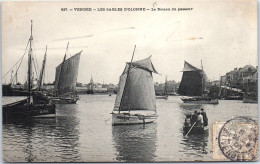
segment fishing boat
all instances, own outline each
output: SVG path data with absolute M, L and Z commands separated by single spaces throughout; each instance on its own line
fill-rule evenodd
M 56 67 L 55 83 L 54 90 L 54 96 L 50 98 L 50 101 L 54 104 L 75 104 L 79 99 L 79 97 L 76 92 L 76 85 L 77 81 L 79 64 L 80 60 L 81 51 L 78 53 L 67 59 L 66 60 L 66 55 L 68 50 L 68 46 L 69 44 L 68 42 L 66 52 L 62 63 Z
M 27 88 L 26 88 L 19 82 L 18 81 L 18 71 L 20 67 L 23 58 L 24 57 L 20 58 L 12 68 L 4 75 L 2 79 L 4 79 L 10 72 L 11 74 L 10 82 L 8 83 L 7 84 L 5 80 L 5 82 L 6 83 L 2 84 L 2 95 L 5 96 L 28 96 Z M 16 67 L 15 71 L 12 69 L 15 67 L 16 65 Z M 14 72 L 14 77 L 13 75 Z
M 135 62 L 131 62 L 133 61 L 134 52 L 130 63 L 127 63 L 125 68 L 120 78 L 119 82 L 119 86 L 114 107 L 112 114 L 112 126 L 119 125 L 123 125 L 144 124 L 151 123 L 155 121 L 157 117 L 156 112 L 156 102 L 154 85 L 153 81 L 152 72 L 157 73 L 151 61 L 151 57 L 141 60 Z M 130 113 L 130 111 L 134 111 L 137 113 Z M 145 113 L 151 111 L 154 113 Z M 142 111 L 144 113 L 138 113 Z
M 235 88 L 228 86 L 222 86 L 224 85 L 220 86 L 219 91 L 218 97 L 223 99 L 226 100 L 243 100 L 243 91 L 241 89 Z
M 218 104 L 218 99 L 209 97 L 206 95 L 207 93 L 205 86 L 206 78 L 206 76 L 203 70 L 203 66 L 202 69 L 197 68 L 185 61 L 184 63 L 184 67 L 182 71 L 183 73 L 182 79 L 177 93 L 183 96 L 181 99 L 184 103 L 188 103 L 205 104 Z
M 191 117 L 193 116 L 189 115 L 186 115 L 186 116 L 183 128 L 183 134 L 187 136 L 189 134 L 203 134 L 208 131 L 209 127 L 207 123 L 206 127 L 205 125 L 200 125 L 197 123 L 195 123 L 191 124 Z
M 257 81 L 256 82 L 252 82 L 250 83 L 248 79 L 247 81 L 246 87 L 246 91 L 247 92 L 243 93 L 243 103 L 258 103 L 258 98 L 257 87 L 258 89 L 257 85 Z M 257 75 L 258 72 L 254 73 Z M 257 77 L 255 78 L 257 79 Z
M 27 81 L 27 85 L 28 89 L 27 98 L 19 101 L 8 104 L 3 105 L 2 110 L 3 118 L 3 122 L 5 122 L 9 120 L 22 120 L 26 119 L 27 120 L 31 118 L 50 117 L 55 117 L 55 113 L 56 113 L 55 109 L 55 105 L 48 102 L 43 101 L 39 101 L 38 97 L 41 96 L 41 93 L 32 88 L 32 78 L 33 68 L 32 70 L 33 63 L 32 65 L 33 58 L 32 53 L 33 55 L 32 47 L 32 43 L 33 39 L 32 34 L 32 20 L 31 22 L 31 35 L 29 41 L 30 46 L 28 52 L 28 64 Z M 43 80 L 42 79 L 41 76 L 39 79 Z
M 258 97 L 257 93 L 253 92 L 246 92 L 248 93 L 244 93 L 243 96 L 243 103 L 258 103 Z
M 93 79 L 91 74 L 91 76 L 90 83 L 88 85 L 89 87 L 87 91 L 87 94 L 94 94 L 94 84 Z
M 156 95 L 156 99 L 168 99 L 167 86 L 167 78 L 166 76 L 165 81 L 164 91 L 162 95 Z
M 3 96 L 26 96 L 28 95 L 26 89 L 23 88 L 21 84 L 14 85 L 10 83 L 11 84 L 2 84 L 2 92 Z
M 202 134 L 208 131 L 209 127 L 207 126 L 194 126 L 191 130 L 191 126 L 184 126 L 183 129 L 183 133 L 186 134 L 189 132 L 189 134 Z M 189 131 L 190 129 L 190 133 Z

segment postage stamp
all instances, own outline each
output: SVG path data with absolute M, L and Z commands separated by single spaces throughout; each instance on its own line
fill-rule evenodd
M 213 153 L 213 159 L 218 160 L 244 161 L 254 161 L 258 160 L 257 154 L 258 152 L 258 126 L 257 122 L 247 117 L 236 117 L 236 118 L 229 120 L 226 122 L 215 122 L 212 127 Z

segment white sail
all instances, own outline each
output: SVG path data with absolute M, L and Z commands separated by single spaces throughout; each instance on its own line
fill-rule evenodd
M 119 86 L 119 90 L 118 91 L 114 110 L 119 110 L 119 105 L 120 107 L 120 111 L 142 110 L 150 110 L 155 111 L 156 109 L 156 104 L 155 91 L 153 81 L 152 72 L 158 73 L 157 72 L 154 68 L 152 63 L 149 56 L 149 58 L 135 62 L 132 63 L 131 69 L 127 78 L 127 75 L 129 64 L 128 62 L 123 73 L 120 78 Z

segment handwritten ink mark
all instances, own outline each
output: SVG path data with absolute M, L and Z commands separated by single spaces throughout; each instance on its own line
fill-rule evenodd
M 154 8 L 156 4 L 157 7 L 157 2 L 155 2 L 154 4 L 153 2 L 153 6 Z

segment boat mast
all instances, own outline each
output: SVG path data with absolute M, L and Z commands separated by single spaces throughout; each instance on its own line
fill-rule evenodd
M 31 19 L 31 35 L 29 40 L 30 46 L 28 56 L 28 89 L 29 103 L 31 103 L 31 72 L 32 70 L 31 71 L 32 64 L 31 62 L 32 58 L 32 54 L 31 56 L 32 52 L 32 43 L 33 39 L 32 34 L 32 26 L 33 22 Z
M 61 64 L 59 75 L 57 87 L 56 94 L 57 97 L 58 95 L 60 81 L 60 77 L 62 73 L 64 63 L 66 59 L 66 55 L 68 51 L 69 42 L 68 42 L 66 50 L 63 61 Z
M 202 61 L 201 59 L 201 63 L 202 77 L 202 93 L 203 97 L 205 97 L 204 90 L 204 77 L 203 66 Z
M 90 90 L 93 91 L 93 84 L 94 86 L 93 82 L 92 73 L 91 75 L 90 86 Z
M 17 70 L 17 64 L 16 67 L 16 73 L 15 73 L 16 85 L 18 83 Z
M 127 82 L 128 78 L 132 63 L 133 59 L 136 46 L 135 44 L 133 53 L 130 64 L 129 65 L 128 72 L 127 70 L 127 75 L 125 83 L 124 88 L 121 99 L 119 107 L 119 114 L 121 110 L 121 103 L 124 95 L 125 89 Z
M 46 49 L 43 62 L 42 67 L 40 74 L 39 80 L 38 83 L 38 89 L 40 92 L 41 88 L 43 79 L 43 75 L 45 70 L 46 59 L 47 53 L 47 47 L 46 45 Z
M 164 90 L 166 97 L 167 95 L 167 76 L 166 74 L 165 81 L 165 92 Z
M 13 78 L 12 75 L 13 74 L 13 70 L 11 70 L 11 75 L 10 84 L 12 85 Z

